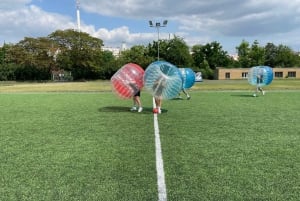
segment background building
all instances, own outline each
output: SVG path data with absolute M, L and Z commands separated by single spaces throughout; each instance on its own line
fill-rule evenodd
M 247 79 L 248 77 L 248 73 L 250 68 L 222 68 L 220 67 L 215 70 L 215 79 L 220 80 L 224 80 L 228 79 L 232 80 L 241 79 Z M 274 79 L 292 78 L 296 79 L 300 79 L 300 68 L 273 68 Z

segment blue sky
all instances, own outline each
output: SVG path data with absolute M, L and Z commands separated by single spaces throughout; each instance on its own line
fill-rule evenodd
M 160 28 L 160 39 L 167 39 L 175 35 L 183 38 L 190 47 L 196 44 L 204 44 L 216 41 L 222 45 L 224 50 L 231 54 L 235 54 L 235 47 L 245 40 L 252 44 L 255 39 L 263 46 L 270 41 L 276 45 L 284 44 L 296 51 L 300 51 L 300 0 L 287 1 L 277 0 L 249 0 L 245 1 L 237 0 L 188 0 L 184 1 L 174 0 L 116 0 L 112 1 L 104 0 L 80 0 L 81 31 L 86 32 L 95 37 L 102 39 L 106 47 L 120 47 L 123 41 L 129 47 L 136 45 L 145 45 L 157 39 L 156 29 L 148 27 L 148 21 L 161 22 L 166 19 L 168 23 L 167 27 Z M 46 36 L 58 29 L 77 29 L 76 12 L 76 0 L 0 0 L 0 42 L 15 43 L 26 37 L 35 37 Z

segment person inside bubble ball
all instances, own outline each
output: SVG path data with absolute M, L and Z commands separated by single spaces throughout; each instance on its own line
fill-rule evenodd
M 189 94 L 186 89 L 182 88 L 181 92 L 182 91 L 186 96 L 188 101 L 189 99 L 190 101 L 191 96 Z M 182 98 L 180 94 L 179 92 L 178 97 L 179 99 L 183 99 Z
M 136 82 L 132 81 L 129 84 L 129 85 L 132 89 L 135 93 L 136 92 L 133 97 L 133 107 L 129 110 L 134 111 L 138 110 L 136 111 L 141 112 L 142 112 L 143 108 L 142 107 L 142 103 L 140 99 L 141 94 L 141 90 L 137 87 Z
M 163 91 L 166 86 L 166 79 L 163 75 L 161 76 L 154 82 L 153 86 L 153 90 L 155 97 L 154 96 L 155 102 L 155 104 L 159 114 L 161 114 L 162 97 L 162 95 Z
M 262 74 L 261 72 L 257 74 L 257 83 L 256 92 L 255 94 L 254 92 L 254 96 L 256 96 L 256 93 L 260 92 L 261 92 L 264 96 L 265 92 L 262 88 L 261 85 L 263 82 L 263 72 Z

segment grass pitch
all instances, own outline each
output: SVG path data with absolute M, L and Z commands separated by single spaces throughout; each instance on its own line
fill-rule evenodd
M 30 88 L 18 83 L 1 84 L 0 89 L 0 161 L 1 180 L 0 185 L 0 200 L 103 200 L 107 201 L 144 200 L 157 200 L 157 193 L 152 105 L 152 98 L 145 92 L 141 92 L 144 109 L 143 113 L 129 112 L 132 100 L 121 100 L 109 91 L 108 82 L 93 82 L 91 83 L 80 83 L 85 86 L 80 91 L 78 86 L 69 89 L 44 87 L 40 89 L 41 84 L 29 83 Z M 293 90 L 285 90 L 284 83 L 279 83 L 284 88 L 266 87 L 267 91 L 265 96 L 252 97 L 252 89 L 238 82 L 236 91 L 230 83 L 198 83 L 190 92 L 192 99 L 188 101 L 177 99 L 163 102 L 163 113 L 158 116 L 163 155 L 168 200 L 298 200 L 300 196 L 300 157 L 300 138 L 299 105 L 300 93 L 297 89 L 299 81 L 292 81 L 288 86 Z M 99 85 L 99 89 L 87 87 L 86 84 Z M 212 84 L 220 86 L 213 90 Z M 6 87 L 11 87 L 10 92 Z

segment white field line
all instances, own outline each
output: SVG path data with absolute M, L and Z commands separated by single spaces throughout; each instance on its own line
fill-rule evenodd
M 162 152 L 160 138 L 159 131 L 158 118 L 158 114 L 156 113 L 154 113 L 154 125 L 155 139 L 156 157 L 156 164 L 157 176 L 158 194 L 158 201 L 167 201 L 167 196 L 165 180 L 164 169 L 163 165 Z M 154 97 L 153 100 L 153 108 L 155 108 L 156 107 Z

